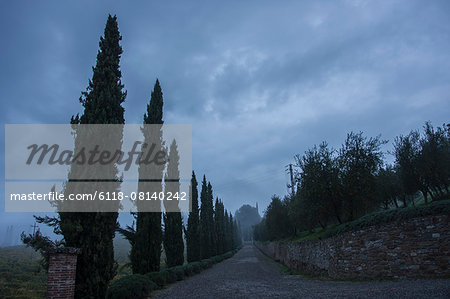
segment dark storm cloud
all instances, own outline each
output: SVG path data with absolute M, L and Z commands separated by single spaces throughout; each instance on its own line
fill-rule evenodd
M 448 120 L 450 85 L 450 9 L 447 1 L 355 1 L 326 2 L 308 1 L 256 1 L 234 2 L 212 1 L 119 3 L 78 1 L 67 4 L 57 2 L 15 1 L 1 4 L 1 22 L 3 45 L 0 49 L 2 68 L 0 80 L 2 87 L 2 123 L 67 123 L 71 116 L 82 110 L 77 98 L 87 86 L 108 12 L 117 14 L 124 52 L 121 61 L 123 81 L 128 92 L 125 108 L 127 123 L 141 123 L 155 79 L 159 77 L 164 93 L 166 123 L 193 123 L 193 162 L 198 178 L 206 173 L 218 196 L 222 197 L 226 207 L 234 211 L 244 203 L 259 203 L 261 211 L 269 203 L 271 194 L 286 194 L 285 164 L 293 162 L 293 156 L 324 140 L 337 149 L 349 131 L 363 131 L 371 137 L 380 134 L 391 141 L 395 136 L 421 127 L 427 119 L 438 125 Z

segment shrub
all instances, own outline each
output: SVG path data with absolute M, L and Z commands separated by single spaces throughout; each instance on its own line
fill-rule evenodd
M 152 272 L 145 275 L 148 277 L 160 287 L 162 287 L 168 283 L 168 272 L 167 270 L 163 270 L 163 271 L 156 272 Z
M 233 251 L 230 251 L 228 252 L 223 255 L 225 260 L 226 259 L 227 259 L 233 256 Z
M 182 280 L 184 277 L 184 270 L 183 266 L 176 266 L 174 267 L 169 268 L 166 270 L 168 273 L 168 283 L 173 283 L 173 282 Z
M 218 263 L 223 260 L 222 259 L 221 255 L 217 255 L 217 256 L 212 257 L 213 262 L 216 263 Z
M 141 283 L 142 285 L 146 285 L 150 291 L 160 288 L 168 284 L 181 280 L 185 277 L 193 275 L 200 272 L 204 269 L 210 268 L 214 264 L 222 261 L 233 256 L 234 251 L 229 251 L 229 252 L 206 259 L 199 261 L 190 263 L 183 266 L 177 266 L 173 267 L 157 272 L 152 272 L 145 275 L 134 275 L 126 276 L 127 278 L 130 277 L 129 279 L 133 279 L 133 283 L 138 282 L 141 278 L 137 278 L 135 282 L 133 277 L 137 277 L 141 276 L 145 278 L 146 283 Z M 131 295 L 122 295 L 122 293 L 118 293 L 117 297 L 114 292 L 114 294 L 107 298 L 141 298 L 141 295 L 135 295 L 135 292 Z M 139 290 L 139 285 L 138 287 L 132 286 L 126 282 L 125 284 L 128 288 Z
M 179 281 L 183 280 L 184 276 L 184 267 L 182 266 L 176 266 L 174 267 L 173 268 L 176 276 L 176 280 Z
M 177 275 L 174 268 L 172 267 L 173 268 L 169 268 L 164 271 L 167 271 L 167 283 L 169 283 L 169 284 L 177 281 Z
M 196 273 L 200 273 L 202 269 L 202 265 L 201 262 L 197 261 L 192 263 L 191 262 L 192 269 L 193 267 L 193 272 Z
M 205 269 L 212 267 L 212 266 L 214 263 L 213 259 L 211 258 L 206 259 L 201 261 L 204 262 L 205 266 Z
M 206 269 L 210 267 L 209 262 L 205 259 L 206 260 L 201 260 L 200 263 L 202 269 Z
M 194 274 L 195 272 L 194 273 L 194 268 L 192 264 L 190 263 L 188 264 L 187 264 L 183 266 L 184 272 L 184 276 L 190 276 Z
M 147 298 L 150 292 L 158 288 L 156 284 L 151 280 L 146 275 L 135 274 L 131 275 L 124 276 L 114 281 L 109 287 L 106 296 L 107 299 L 124 299 L 143 298 Z

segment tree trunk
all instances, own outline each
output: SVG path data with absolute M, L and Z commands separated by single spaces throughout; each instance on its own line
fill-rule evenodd
M 398 204 L 397 199 L 398 198 L 394 197 L 393 200 L 395 207 L 398 208 L 399 207 Z
M 334 213 L 340 225 L 341 223 L 342 225 L 342 222 L 340 218 L 338 210 L 335 202 L 332 200 L 333 207 L 334 211 Z
M 429 193 L 432 201 L 435 201 L 435 196 L 434 196 L 432 191 L 430 189 Z
M 321 221 L 318 221 L 319 225 L 323 228 L 321 229 L 325 229 L 324 223 L 323 225 Z
M 425 190 L 421 190 L 422 193 L 424 198 L 425 204 L 429 204 L 428 203 L 427 191 Z

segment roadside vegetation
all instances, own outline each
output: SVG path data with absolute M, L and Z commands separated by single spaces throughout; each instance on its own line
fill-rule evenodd
M 394 140 L 392 153 L 396 159 L 393 165 L 386 164 L 384 160 L 385 154 L 380 147 L 388 142 L 381 140 L 380 136 L 368 138 L 361 133 L 349 133 L 345 141 L 339 150 L 332 149 L 325 142 L 306 151 L 304 155 L 295 157 L 297 169 L 295 176 L 296 191 L 282 199 L 277 196 L 273 196 L 261 222 L 254 227 L 254 239 L 260 241 L 291 239 L 300 240 L 321 238 L 366 226 L 425 215 L 444 213 L 448 213 L 448 208 L 450 173 L 450 125 L 434 128 L 428 121 L 424 126 L 422 132 L 412 130 L 407 136 L 399 136 Z
M 162 289 L 175 282 L 180 281 L 203 271 L 222 261 L 231 257 L 240 249 L 237 248 L 223 254 L 214 256 L 210 258 L 197 261 L 178 266 L 171 267 L 163 269 L 160 271 L 151 272 L 144 275 L 140 274 L 135 274 L 123 276 L 113 281 L 108 289 L 106 297 L 108 299 L 121 299 L 146 298 L 153 292 Z
M 7 247 L 0 247 L 0 290 L 1 298 L 15 299 L 40 298 L 45 298 L 47 277 L 46 272 L 40 268 L 40 254 L 25 246 L 11 246 Z

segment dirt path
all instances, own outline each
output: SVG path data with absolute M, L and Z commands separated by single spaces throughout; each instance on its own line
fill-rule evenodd
M 296 275 L 283 275 L 278 264 L 268 259 L 257 249 L 251 245 L 247 245 L 234 256 L 197 275 L 174 284 L 165 289 L 155 293 L 155 298 L 210 298 L 214 299 L 221 298 L 450 298 L 450 280 L 411 280 L 407 281 L 369 282 L 326 281 L 311 279 Z

